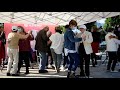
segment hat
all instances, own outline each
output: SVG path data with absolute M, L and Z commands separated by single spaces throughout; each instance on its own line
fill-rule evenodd
M 12 31 L 17 31 L 18 30 L 17 26 L 12 26 Z
M 80 28 L 87 29 L 85 25 L 82 25 L 78 26 L 79 30 Z

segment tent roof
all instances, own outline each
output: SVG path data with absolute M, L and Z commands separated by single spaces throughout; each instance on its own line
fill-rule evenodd
M 68 23 L 71 19 L 75 19 L 78 23 L 79 24 L 84 24 L 92 22 L 98 20 L 105 18 L 111 17 L 115 16 L 120 15 L 120 12 L 0 12 L 0 23 L 16 23 L 31 24 L 39 24 L 43 23 L 59 25 L 64 25 L 68 24 Z

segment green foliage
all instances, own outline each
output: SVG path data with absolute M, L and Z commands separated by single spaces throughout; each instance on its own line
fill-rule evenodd
M 103 28 L 105 31 L 107 27 L 107 23 L 106 22 L 103 26 Z
M 120 15 L 117 16 L 113 17 L 110 17 L 105 20 L 105 25 L 104 23 L 103 29 L 106 30 L 111 27 L 113 26 L 114 28 L 115 26 L 120 24 Z
M 109 19 L 108 17 L 105 21 L 105 23 L 103 27 L 104 30 L 108 30 L 109 27 L 110 29 L 111 25 L 111 20 L 112 22 L 111 16 Z

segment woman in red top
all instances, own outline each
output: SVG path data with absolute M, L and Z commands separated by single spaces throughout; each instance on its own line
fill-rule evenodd
M 20 69 L 22 64 L 23 59 L 24 60 L 26 68 L 26 73 L 24 74 L 29 74 L 29 70 L 30 62 L 29 64 L 30 59 L 31 51 L 30 41 L 33 40 L 34 40 L 34 38 L 32 34 L 26 39 L 23 39 L 19 40 L 19 58 L 18 69 L 18 73 L 20 73 Z M 27 34 L 22 26 L 18 26 L 18 33 L 25 35 Z
M 5 59 L 5 47 L 6 41 L 5 34 L 3 30 L 3 28 L 4 27 L 0 26 L 0 66 L 2 62 L 2 59 Z
M 95 67 L 96 64 L 97 66 L 97 58 L 96 53 L 98 53 L 99 46 L 100 40 L 101 42 L 100 37 L 100 32 L 97 32 L 97 30 L 98 30 L 96 26 L 94 26 L 91 31 L 93 37 L 93 41 L 91 45 L 92 45 L 93 53 L 91 54 L 91 58 L 93 67 Z

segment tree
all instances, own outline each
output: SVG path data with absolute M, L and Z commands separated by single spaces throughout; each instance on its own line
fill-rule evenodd
M 110 17 L 105 20 L 105 22 L 104 27 L 103 25 L 104 30 L 108 30 L 108 28 L 113 27 L 115 27 L 120 24 L 120 15 L 114 17 Z
M 105 23 L 103 27 L 104 30 L 109 30 L 107 29 L 111 27 L 111 23 L 110 22 L 112 21 L 111 18 L 107 18 L 105 21 Z

